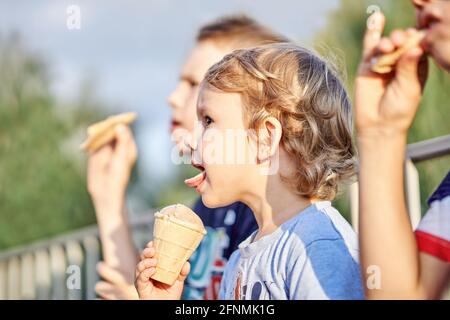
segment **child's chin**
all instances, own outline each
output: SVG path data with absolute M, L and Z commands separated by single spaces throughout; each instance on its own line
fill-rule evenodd
M 207 192 L 206 192 L 202 194 L 202 201 L 205 206 L 209 208 L 214 208 L 223 207 L 231 204 L 233 202 L 224 201 L 224 199 L 220 199 L 220 198 L 214 195 Z

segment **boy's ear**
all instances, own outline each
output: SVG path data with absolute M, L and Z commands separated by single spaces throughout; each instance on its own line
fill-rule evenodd
M 264 119 L 258 129 L 257 136 L 258 134 L 258 152 L 257 156 L 260 163 L 268 160 L 275 155 L 278 150 L 282 135 L 282 128 L 281 124 L 277 118 L 273 117 L 269 117 Z

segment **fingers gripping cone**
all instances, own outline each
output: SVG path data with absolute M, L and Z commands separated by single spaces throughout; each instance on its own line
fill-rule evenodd
M 412 48 L 416 46 L 424 39 L 426 35 L 426 31 L 416 31 L 413 35 L 409 36 L 404 45 L 393 52 L 388 54 L 382 55 L 373 59 L 371 69 L 375 72 L 381 74 L 389 73 L 393 70 L 395 65 L 402 55 L 407 51 Z
M 151 278 L 169 285 L 172 285 L 178 277 L 184 264 L 189 258 L 198 246 L 206 233 L 206 231 L 200 218 L 190 209 L 183 205 L 177 204 L 165 208 L 155 214 L 154 235 L 154 242 L 156 253 L 157 262 L 156 271 Z

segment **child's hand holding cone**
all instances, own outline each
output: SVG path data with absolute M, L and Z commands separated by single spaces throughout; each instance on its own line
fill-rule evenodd
M 190 266 L 187 261 L 195 250 L 206 233 L 206 231 L 201 220 L 192 210 L 185 206 L 178 204 L 177 205 L 169 206 L 155 214 L 154 241 L 150 242 L 144 250 L 141 256 L 141 260 L 136 269 L 136 287 L 141 299 L 179 299 L 182 293 L 184 281 L 189 272 Z
M 177 279 L 171 286 L 151 278 L 156 272 L 156 268 L 158 261 L 155 257 L 156 251 L 152 240 L 147 245 L 141 255 L 141 259 L 136 268 L 136 278 L 135 285 L 140 299 L 163 300 L 177 300 L 181 298 L 182 290 L 183 292 L 184 281 L 190 270 L 190 266 L 189 262 L 185 262 Z

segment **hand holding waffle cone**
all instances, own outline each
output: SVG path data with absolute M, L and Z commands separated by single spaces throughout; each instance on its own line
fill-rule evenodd
M 426 35 L 426 31 L 419 31 L 415 30 L 415 31 L 411 33 L 405 41 L 403 45 L 392 52 L 374 57 L 371 62 L 372 62 L 371 70 L 376 73 L 383 74 L 391 72 L 394 68 L 395 65 L 400 58 L 405 53 L 409 50 L 419 45 Z
M 137 114 L 133 112 L 128 112 L 109 117 L 106 119 L 89 126 L 87 130 L 88 136 L 87 140 L 80 146 L 81 149 L 89 153 L 92 153 L 96 151 L 113 140 L 115 136 L 115 127 L 121 124 L 128 125 L 135 121 Z
M 155 214 L 154 236 L 154 240 L 148 244 L 141 256 L 141 260 L 137 266 L 136 271 L 136 282 L 135 284 L 141 299 L 179 299 L 182 293 L 184 280 L 189 272 L 190 265 L 187 261 L 200 243 L 206 232 L 201 219 L 189 208 L 180 204 L 176 204 L 165 208 Z
M 386 136 L 404 136 L 411 125 L 420 102 L 427 77 L 427 58 L 424 49 L 420 44 L 424 36 L 423 32 L 413 29 L 393 31 L 390 35 L 382 37 L 386 17 L 380 12 L 376 12 L 371 17 L 371 22 L 366 31 L 363 42 L 363 53 L 355 83 L 354 113 L 356 128 L 358 132 L 358 139 L 360 144 L 367 139 L 386 139 Z

